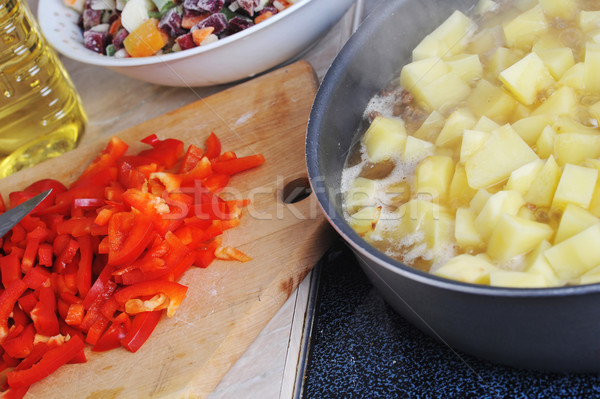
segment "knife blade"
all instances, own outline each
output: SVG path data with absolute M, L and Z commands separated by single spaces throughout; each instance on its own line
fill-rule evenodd
M 52 190 L 50 189 L 35 196 L 0 215 L 0 237 L 4 236 L 9 231 L 17 224 L 39 204 L 47 197 Z

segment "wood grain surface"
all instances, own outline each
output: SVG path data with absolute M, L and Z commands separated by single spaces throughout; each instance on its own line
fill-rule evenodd
M 190 287 L 186 298 L 172 319 L 164 316 L 152 336 L 140 350 L 133 354 L 121 348 L 105 353 L 87 352 L 88 363 L 67 365 L 30 389 L 27 398 L 201 398 L 207 396 L 227 371 L 256 337 L 310 270 L 331 242 L 332 231 L 318 208 L 314 195 L 296 203 L 288 204 L 282 201 L 283 187 L 296 180 L 305 181 L 307 175 L 304 157 L 305 130 L 318 82 L 312 67 L 301 61 L 117 133 L 129 144 L 133 153 L 143 147 L 137 140 L 155 132 L 161 138 L 173 137 L 201 146 L 211 130 L 221 139 L 224 150 L 233 150 L 240 156 L 263 153 L 267 162 L 259 168 L 236 176 L 230 182 L 231 189 L 222 195 L 231 198 L 250 198 L 253 202 L 244 212 L 241 225 L 224 235 L 224 245 L 236 246 L 254 259 L 246 263 L 216 261 L 207 269 L 192 268 L 182 277 L 182 283 Z M 105 139 L 0 180 L 0 191 L 6 197 L 10 191 L 21 188 L 38 179 L 52 177 L 67 183 L 75 179 L 106 143 Z

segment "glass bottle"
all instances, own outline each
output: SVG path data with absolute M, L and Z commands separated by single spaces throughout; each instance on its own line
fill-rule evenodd
M 55 52 L 45 41 L 26 1 L 22 0 L 0 0 L 0 173 L 0 178 L 5 177 L 19 170 L 56 156 L 74 148 L 84 131 L 87 120 L 79 97 L 71 80 Z

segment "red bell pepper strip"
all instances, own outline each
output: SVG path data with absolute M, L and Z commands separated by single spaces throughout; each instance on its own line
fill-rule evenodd
M 123 264 L 131 262 L 141 255 L 141 254 L 151 241 L 153 237 L 152 230 L 152 222 L 148 216 L 141 212 L 135 211 L 130 212 L 122 212 L 114 214 L 109 222 L 109 252 L 108 263 L 112 265 Z
M 49 287 L 43 287 L 39 289 L 39 301 L 31 312 L 31 317 L 37 333 L 43 335 L 50 336 L 59 335 L 59 325 L 56 311 L 57 301 L 53 289 Z
M 74 187 L 78 185 L 84 180 L 101 172 L 111 167 L 116 165 L 117 160 L 126 153 L 128 146 L 127 144 L 117 137 L 113 136 L 103 150 L 89 166 L 82 173 L 77 181 L 73 183 L 71 187 Z
M 6 285 L 4 290 L 0 295 L 0 343 L 4 341 L 8 333 L 8 319 L 12 311 L 15 304 L 27 288 L 27 284 L 21 280 L 13 280 L 7 285 Z
M 161 317 L 163 311 L 154 311 L 152 312 L 145 312 L 135 315 L 130 329 L 126 336 L 121 339 L 121 345 L 128 350 L 135 353 L 146 341 L 153 331 Z
M 141 140 L 144 143 L 151 145 L 154 148 L 143 151 L 138 154 L 139 156 L 149 158 L 155 161 L 169 169 L 173 167 L 180 160 L 183 155 L 184 149 L 184 145 L 182 141 L 170 138 L 163 140 L 159 140 L 156 135 L 153 134 Z
M 186 294 L 188 287 L 185 286 L 178 283 L 164 280 L 151 280 L 142 282 L 122 288 L 114 293 L 114 298 L 118 301 L 120 305 L 125 306 L 126 302 L 129 300 L 141 297 L 153 296 L 162 293 L 169 297 L 169 303 L 167 309 L 167 316 L 172 317 L 184 298 Z
M 98 340 L 91 350 L 94 351 L 99 352 L 117 348 L 117 347 L 121 346 L 121 340 L 124 339 L 131 328 L 132 324 L 129 315 L 123 312 L 118 315 L 111 324 L 110 326 Z
M 188 147 L 178 171 L 179 174 L 183 174 L 191 171 L 197 164 L 202 158 L 205 152 L 200 148 L 192 144 L 191 143 Z
M 70 340 L 59 346 L 48 350 L 37 363 L 33 364 L 29 369 L 8 372 L 7 377 L 8 385 L 12 388 L 21 388 L 29 386 L 36 382 L 41 380 L 52 373 L 61 366 L 65 364 L 80 353 L 85 347 L 84 342 L 77 336 L 73 336 Z
M 31 352 L 33 348 L 34 339 L 36 332 L 33 324 L 29 323 L 18 336 L 6 340 L 2 343 L 2 347 L 6 352 L 10 356 L 14 358 L 24 358 L 28 356 Z
M 206 157 L 211 160 L 219 156 L 221 152 L 221 143 L 217 136 L 212 132 L 211 132 L 205 142 L 205 148 L 206 146 L 205 155 Z
M 213 163 L 212 167 L 215 172 L 218 173 L 230 175 L 236 174 L 241 172 L 261 165 L 265 162 L 265 157 L 261 154 L 257 154 L 239 158 L 233 159 L 216 162 Z
M 93 258 L 92 239 L 88 234 L 77 238 L 77 241 L 79 245 L 80 256 L 79 263 L 77 270 L 77 289 L 81 298 L 85 298 L 91 286 L 92 272 L 92 262 Z
M 30 289 L 36 290 L 44 286 L 49 285 L 49 280 L 50 282 L 51 274 L 44 268 L 39 266 L 35 266 L 24 276 L 23 281 Z
M 64 320 L 65 320 L 66 324 L 73 326 L 77 326 L 82 324 L 83 319 L 85 310 L 82 303 L 73 303 L 75 304 L 70 304 L 68 310 L 67 315 Z
M 39 244 L 39 239 L 33 238 L 29 238 L 27 242 L 21 263 L 21 270 L 26 274 L 33 266 L 38 252 Z
M 21 271 L 21 263 L 16 253 L 12 253 L 2 257 L 0 257 L 0 269 L 2 285 L 6 287 L 10 282 L 14 280 L 21 279 L 22 276 Z

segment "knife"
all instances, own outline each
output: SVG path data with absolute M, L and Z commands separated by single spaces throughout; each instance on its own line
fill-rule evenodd
M 0 215 L 0 237 L 4 236 L 9 231 L 17 224 L 38 205 L 47 197 L 52 190 L 50 189 L 35 196 Z

